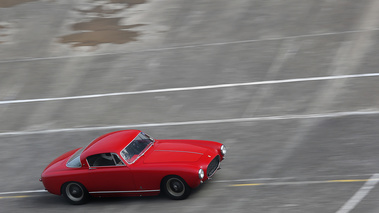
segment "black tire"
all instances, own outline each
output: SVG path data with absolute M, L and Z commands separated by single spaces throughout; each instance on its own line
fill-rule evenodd
M 87 203 L 89 200 L 90 196 L 88 192 L 85 187 L 81 184 L 77 182 L 68 182 L 63 185 L 61 190 L 62 192 L 63 197 L 71 204 L 75 205 L 79 205 Z
M 191 192 L 191 188 L 188 185 L 181 177 L 177 176 L 167 176 L 162 180 L 161 189 L 170 199 L 177 200 L 182 200 L 187 198 Z

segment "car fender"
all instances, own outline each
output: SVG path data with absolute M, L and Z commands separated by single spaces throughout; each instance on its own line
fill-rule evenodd
M 190 165 L 182 164 L 178 164 L 176 165 L 156 165 L 140 166 L 133 170 L 133 174 L 137 188 L 143 190 L 147 190 L 160 189 L 161 183 L 164 178 L 171 175 L 175 176 L 179 176 L 184 179 L 191 188 L 195 188 L 200 185 L 200 181 L 198 174 L 199 167 Z

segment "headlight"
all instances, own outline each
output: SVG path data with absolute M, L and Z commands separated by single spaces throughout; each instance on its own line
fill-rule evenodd
M 224 155 L 226 154 L 226 148 L 223 144 L 221 147 L 221 154 Z
M 204 177 L 204 173 L 203 169 L 199 169 L 198 174 L 200 180 L 202 180 Z

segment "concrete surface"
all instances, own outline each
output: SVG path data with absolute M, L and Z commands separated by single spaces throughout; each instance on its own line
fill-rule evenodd
M 193 0 L 101 0 L 58 1 L 50 0 L 21 1 L 0 1 L 0 212 L 132 212 L 340 212 L 377 212 L 379 189 L 377 185 L 379 122 L 378 50 L 379 46 L 379 0 L 350 1 L 346 0 L 235 0 Z M 126 128 L 138 128 L 157 138 L 180 138 L 213 140 L 224 143 L 228 149 L 227 158 L 214 178 L 196 190 L 186 201 L 171 201 L 162 196 L 155 197 L 96 199 L 84 206 L 71 206 L 58 196 L 38 191 L 44 188 L 38 180 L 42 171 L 50 161 L 67 150 L 86 145 L 95 138 L 108 132 Z M 320 78 L 332 76 L 339 79 Z

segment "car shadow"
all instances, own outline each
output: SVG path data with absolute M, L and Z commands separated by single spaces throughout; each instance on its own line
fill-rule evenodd
M 88 204 L 95 205 L 101 205 L 112 204 L 128 202 L 137 203 L 144 202 L 153 203 L 158 202 L 156 203 L 161 202 L 165 200 L 169 200 L 168 198 L 163 195 L 159 195 L 155 196 L 138 196 L 126 197 L 128 196 L 120 197 L 92 197 L 89 202 Z
M 159 203 L 163 201 L 172 201 L 164 195 L 150 196 L 144 196 L 122 197 L 91 197 L 88 203 L 81 205 L 71 205 L 61 196 L 47 194 L 45 195 L 39 195 L 27 197 L 20 199 L 20 203 L 19 207 L 43 206 L 47 208 L 54 206 L 55 207 L 62 207 L 66 208 L 69 206 L 88 206 L 107 205 L 111 205 L 124 204 L 125 202 L 138 203 Z
M 162 193 L 156 196 L 145 196 L 123 197 L 91 197 L 88 203 L 79 206 L 91 206 L 93 207 L 105 205 L 124 205 L 125 202 L 139 204 L 139 203 L 143 204 L 145 203 L 154 204 L 154 203 L 158 204 L 164 202 L 178 202 L 169 199 L 165 194 Z M 69 204 L 62 196 L 52 195 L 47 193 L 45 194 L 30 196 L 25 198 L 19 199 L 19 207 L 23 207 L 27 208 L 35 206 L 46 208 L 70 208 L 70 206 L 74 207 L 75 205 Z M 196 198 L 201 190 L 205 190 L 213 184 L 201 184 L 200 186 L 192 190 L 190 196 L 185 200 L 190 200 Z

